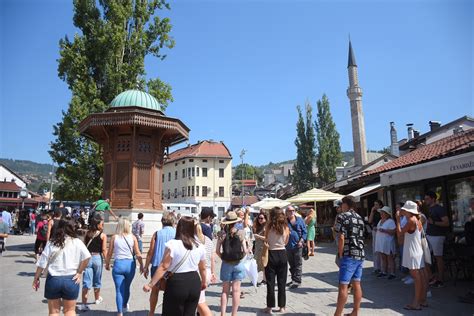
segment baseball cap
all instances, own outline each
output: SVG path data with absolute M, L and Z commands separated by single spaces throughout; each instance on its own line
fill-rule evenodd
M 206 218 L 210 216 L 212 218 L 216 217 L 216 215 L 211 207 L 203 207 L 200 214 L 200 218 L 202 219 Z
M 342 200 L 338 199 L 336 200 L 334 200 L 333 205 L 335 207 L 341 207 L 342 205 Z

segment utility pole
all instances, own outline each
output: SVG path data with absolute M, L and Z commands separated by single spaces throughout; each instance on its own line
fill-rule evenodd
M 242 202 L 242 206 L 244 206 L 245 205 L 244 200 L 244 181 L 245 177 L 244 168 L 245 170 L 244 161 L 244 155 L 246 154 L 246 150 L 244 149 L 242 149 L 240 154 L 242 170 Z
M 51 210 L 51 206 L 53 190 L 53 182 L 54 168 L 54 164 L 52 164 L 51 168 L 51 172 L 49 173 L 51 177 L 50 180 L 50 187 L 49 204 L 48 208 L 49 212 Z

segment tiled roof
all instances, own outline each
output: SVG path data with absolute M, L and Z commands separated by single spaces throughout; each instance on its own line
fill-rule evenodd
M 419 148 L 396 159 L 384 165 L 369 171 L 364 175 L 376 174 L 393 170 L 442 158 L 448 156 L 456 155 L 470 150 L 470 144 L 474 142 L 474 129 L 473 129 L 454 135 L 448 137 Z
M 241 184 L 243 184 L 245 186 L 256 186 L 257 184 L 257 180 L 241 180 Z
M 244 204 L 242 202 L 242 197 L 233 197 L 232 200 L 231 205 L 234 206 L 240 206 L 244 205 L 248 206 L 255 203 L 259 201 L 258 197 L 256 196 L 244 196 Z
M 205 140 L 189 146 L 177 150 L 169 154 L 169 159 L 165 162 L 167 163 L 184 158 L 191 157 L 209 157 L 228 158 L 232 158 L 230 152 L 223 142 L 216 142 Z
M 1 182 L 0 183 L 0 191 L 6 191 L 15 192 L 19 192 L 21 188 L 14 182 L 7 182 L 3 181 Z

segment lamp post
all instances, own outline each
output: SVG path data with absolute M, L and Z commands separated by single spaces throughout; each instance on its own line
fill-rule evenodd
M 24 201 L 28 196 L 28 190 L 26 188 L 22 188 L 19 193 L 19 195 L 22 200 L 22 208 L 20 209 L 24 210 Z
M 244 173 L 245 169 L 244 162 L 244 155 L 246 154 L 246 150 L 244 149 L 242 149 L 240 154 L 242 170 L 242 202 L 242 206 L 244 206 L 245 205 L 244 200 Z
M 54 165 L 52 164 L 51 172 L 49 172 L 50 178 L 50 192 L 48 206 L 48 211 L 52 210 L 51 209 L 51 206 L 53 190 L 53 181 L 54 169 Z

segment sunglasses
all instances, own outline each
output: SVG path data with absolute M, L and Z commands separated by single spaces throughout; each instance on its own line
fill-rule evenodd
M 266 219 L 263 217 L 259 217 L 258 219 L 260 220 L 261 219 Z

